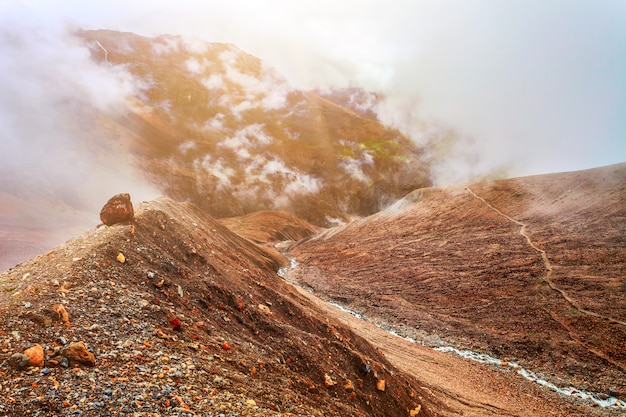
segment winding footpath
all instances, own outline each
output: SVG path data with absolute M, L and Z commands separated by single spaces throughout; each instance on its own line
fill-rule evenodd
M 546 270 L 546 273 L 543 279 L 552 290 L 560 294 L 562 298 L 578 311 L 584 314 L 597 318 L 609 321 L 609 322 L 626 326 L 626 322 L 602 315 L 586 309 L 582 307 L 562 289 L 555 285 L 551 278 L 553 270 L 553 266 L 548 257 L 546 251 L 536 246 L 526 231 L 527 227 L 526 224 L 515 219 L 504 213 L 492 205 L 483 198 L 475 193 L 471 188 L 467 187 L 466 189 L 472 196 L 481 201 L 489 208 L 508 220 L 520 226 L 519 234 L 525 238 L 529 246 L 540 254 Z

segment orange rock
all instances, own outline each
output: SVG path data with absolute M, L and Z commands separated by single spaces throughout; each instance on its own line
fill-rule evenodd
M 328 374 L 325 374 L 324 377 L 324 383 L 326 387 L 331 387 L 337 384 L 337 382 L 332 379 Z
M 44 363 L 44 352 L 43 347 L 37 344 L 29 348 L 24 351 L 24 355 L 29 356 L 29 366 L 34 366 L 43 367 Z
M 64 323 L 69 321 L 69 315 L 67 311 L 64 306 L 65 305 L 59 304 L 57 304 L 53 306 L 53 310 L 55 311 L 58 316 L 59 319 Z
M 376 383 L 376 389 L 379 391 L 385 391 L 385 386 L 386 384 L 384 379 L 378 379 Z
M 421 405 L 417 405 L 414 409 L 410 410 L 410 415 L 411 417 L 416 416 L 420 413 L 421 409 Z
M 92 353 L 88 351 L 83 341 L 79 342 L 72 343 L 61 351 L 61 355 L 65 357 L 69 360 L 78 363 L 91 367 L 95 366 L 95 357 Z

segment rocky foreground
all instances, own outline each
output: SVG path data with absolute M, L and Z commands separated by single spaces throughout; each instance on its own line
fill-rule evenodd
M 114 415 L 283 416 L 288 415 L 349 416 L 431 415 L 418 381 L 392 366 L 379 351 L 299 294 L 275 273 L 287 261 L 277 251 L 257 245 L 235 234 L 194 207 L 164 198 L 140 205 L 132 223 L 100 227 L 41 256 L 17 266 L 0 277 L 0 415 L 74 415 L 91 416 Z

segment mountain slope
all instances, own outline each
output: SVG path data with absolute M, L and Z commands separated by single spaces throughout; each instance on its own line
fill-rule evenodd
M 235 234 L 191 204 L 161 198 L 138 206 L 133 224 L 101 227 L 25 263 L 0 276 L 0 379 L 3 393 L 0 405 L 1 415 L 68 415 L 187 414 L 234 413 L 240 415 L 405 416 L 421 404 L 421 415 L 431 416 L 417 382 L 396 369 L 368 343 L 293 290 L 275 272 L 286 260 L 276 252 L 271 252 Z M 38 344 L 43 347 L 44 365 L 20 370 L 12 355 Z M 81 357 L 66 353 L 68 346 L 83 348 Z
M 62 208 L 96 215 L 108 196 L 123 191 L 129 192 L 139 201 L 163 194 L 180 201 L 191 201 L 215 217 L 230 217 L 267 209 L 286 210 L 320 227 L 348 220 L 351 216 L 372 214 L 416 188 L 427 186 L 430 181 L 425 151 L 395 129 L 382 125 L 371 112 L 362 110 L 368 94 L 350 90 L 351 100 L 341 99 L 347 93 L 304 91 L 293 88 L 276 70 L 233 45 L 213 43 L 166 35 L 153 38 L 107 30 L 78 31 L 67 51 L 60 49 L 54 53 L 72 63 L 74 52 L 86 61 L 74 68 L 62 59 L 63 88 L 45 84 L 51 80 L 43 70 L 40 79 L 28 80 L 43 91 L 52 89 L 54 100 L 44 100 L 36 106 L 17 107 L 29 121 L 29 128 L 12 131 L 19 150 L 6 155 L 0 170 L 0 207 L 12 213 L 35 198 L 42 216 L 52 224 L 51 229 L 16 230 L 19 219 L 6 217 L 0 232 L 6 238 L 0 241 L 0 271 L 46 250 L 94 224 L 76 215 L 71 232 L 61 224 L 69 221 Z M 73 91 L 74 81 L 87 86 L 88 95 Z
M 289 253 L 300 265 L 289 278 L 405 335 L 431 343 L 442 340 L 459 348 L 467 348 L 519 363 L 561 386 L 573 386 L 625 399 L 624 371 L 626 367 L 626 234 L 626 163 L 592 170 L 485 182 L 438 189 L 417 190 L 389 209 L 359 221 L 325 231 L 296 245 Z
M 367 215 L 377 211 L 414 189 L 429 184 L 428 167 L 423 160 L 423 151 L 398 131 L 384 126 L 374 118 L 361 116 L 351 109 L 316 93 L 294 89 L 280 74 L 260 60 L 231 45 L 195 41 L 173 36 L 147 38 L 132 34 L 100 30 L 80 32 L 94 59 L 104 66 L 123 67 L 144 87 L 142 94 L 133 98 L 128 114 L 112 120 L 134 135 L 131 148 L 140 165 L 168 196 L 181 200 L 190 200 L 216 217 L 234 216 L 264 209 L 287 210 L 317 225 L 324 225 L 352 214 Z

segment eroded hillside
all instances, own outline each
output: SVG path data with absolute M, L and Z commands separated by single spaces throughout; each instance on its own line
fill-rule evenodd
M 278 252 L 263 248 L 235 234 L 191 204 L 183 204 L 164 198 L 139 205 L 133 224 L 98 227 L 48 253 L 24 263 L 0 276 L 0 384 L 3 394 L 0 403 L 0 415 L 188 415 L 231 415 L 408 416 L 411 410 L 421 410 L 419 415 L 429 415 L 427 401 L 436 401 L 422 396 L 418 382 L 392 366 L 379 352 L 345 326 L 302 297 L 275 273 L 287 261 Z M 23 360 L 22 352 L 39 346 L 42 357 Z
M 437 346 L 443 343 L 492 355 L 501 359 L 502 363 L 516 362 L 562 387 L 572 386 L 600 393 L 600 397 L 626 399 L 624 372 L 626 368 L 626 192 L 626 165 L 622 164 L 593 170 L 486 182 L 437 189 L 418 189 L 389 209 L 365 219 L 327 230 L 296 245 L 289 253 L 299 264 L 289 278 L 314 291 L 406 336 Z

